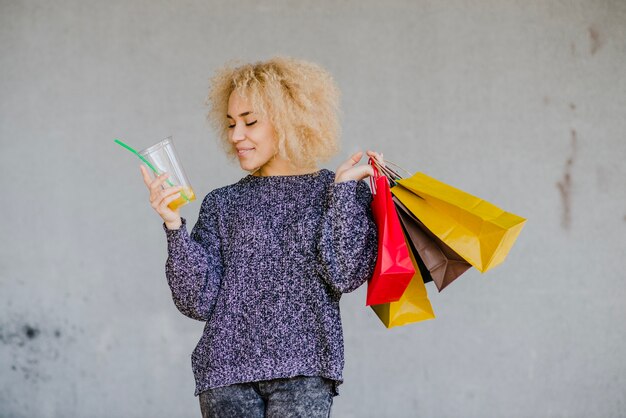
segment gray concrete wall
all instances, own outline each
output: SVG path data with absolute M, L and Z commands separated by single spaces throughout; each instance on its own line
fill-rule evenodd
M 235 181 L 245 173 L 226 162 L 204 117 L 208 76 L 228 59 L 257 60 L 281 53 L 320 62 L 334 74 L 343 94 L 343 151 L 328 167 L 332 169 L 355 149 L 376 149 L 411 171 L 422 171 L 530 219 L 505 263 L 488 273 L 469 272 L 440 294 L 427 286 L 438 319 L 386 331 L 365 303 L 365 286 L 341 300 L 346 341 L 345 382 L 332 410 L 334 417 L 626 417 L 626 257 L 626 3 L 622 1 L 262 1 L 22 1 L 0 0 L 0 164 L 2 176 L 0 263 L 0 417 L 199 417 L 189 357 L 203 326 L 182 316 L 174 308 L 164 276 L 166 246 L 160 220 L 150 207 L 135 159 L 112 142 L 117 136 L 140 148 L 172 134 L 198 195 Z M 181 210 L 193 226 L 200 206 L 197 201 Z

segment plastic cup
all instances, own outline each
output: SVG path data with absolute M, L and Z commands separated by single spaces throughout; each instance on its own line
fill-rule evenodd
M 165 172 L 169 173 L 168 181 L 162 184 L 162 188 L 177 186 L 182 186 L 181 192 L 181 196 L 167 205 L 171 210 L 175 210 L 180 207 L 196 199 L 195 194 L 192 188 L 175 149 L 172 137 L 170 136 L 163 140 L 138 152 L 142 156 L 152 164 L 158 171 L 159 176 Z

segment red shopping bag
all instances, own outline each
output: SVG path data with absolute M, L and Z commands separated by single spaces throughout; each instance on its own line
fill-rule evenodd
M 380 175 L 378 170 L 370 158 L 369 164 L 374 168 L 374 181 L 370 178 L 372 189 L 373 198 L 371 206 L 378 231 L 378 256 L 373 275 L 368 281 L 366 306 L 394 302 L 399 300 L 415 274 L 415 269 L 412 263 L 395 206 L 392 197 L 388 180 L 386 176 Z

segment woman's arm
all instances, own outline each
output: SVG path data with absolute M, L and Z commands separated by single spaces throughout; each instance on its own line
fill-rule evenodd
M 186 220 L 182 217 L 182 224 L 179 229 L 170 230 L 163 224 L 166 233 L 168 246 L 168 257 L 166 263 L 166 275 L 172 294 L 174 302 L 179 311 L 190 318 L 205 321 L 210 317 L 221 283 L 223 268 L 222 264 L 220 240 L 217 227 L 217 208 L 214 195 L 210 192 L 205 198 L 202 204 L 198 220 L 192 230 L 191 235 L 187 233 Z
M 351 180 L 338 183 L 332 183 L 327 191 L 324 214 L 322 219 L 318 245 L 318 257 L 320 264 L 319 271 L 326 282 L 335 292 L 344 293 L 353 291 L 365 282 L 373 273 L 377 255 L 377 229 L 371 211 L 371 204 L 372 196 L 369 188 L 364 181 Z

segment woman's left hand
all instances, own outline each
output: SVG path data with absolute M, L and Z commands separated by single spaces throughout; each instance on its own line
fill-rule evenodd
M 361 159 L 363 155 L 363 151 L 359 151 L 351 156 L 348 160 L 339 166 L 336 171 L 335 182 L 338 183 L 353 180 L 361 180 L 374 174 L 373 168 L 369 164 L 357 166 L 356 165 Z M 367 153 L 368 157 L 374 158 L 376 160 L 383 166 L 384 166 L 383 154 L 368 150 Z

